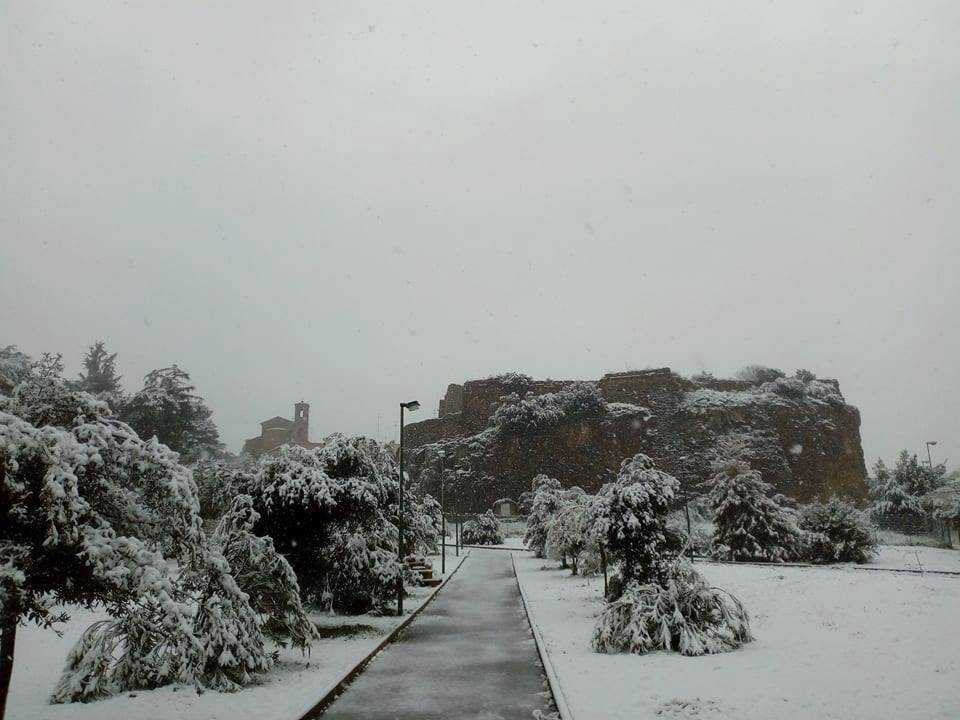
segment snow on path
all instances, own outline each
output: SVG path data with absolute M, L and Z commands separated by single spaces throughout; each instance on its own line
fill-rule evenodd
M 199 696 L 192 685 L 169 686 L 147 691 L 139 691 L 84 704 L 49 705 L 48 698 L 62 670 L 67 653 L 88 625 L 103 616 L 98 613 L 71 607 L 71 621 L 61 628 L 64 637 L 30 626 L 20 628 L 6 720 L 225 720 L 295 720 L 380 643 L 383 637 L 405 619 L 392 616 L 345 616 L 315 615 L 313 619 L 321 626 L 361 624 L 374 626 L 375 632 L 351 637 L 322 639 L 315 644 L 309 658 L 296 649 L 280 649 L 280 663 L 269 672 L 258 677 L 256 683 L 235 693 L 207 692 Z M 433 588 L 409 588 L 413 596 L 405 600 L 407 615 L 421 606 L 433 593 Z M 452 548 L 448 548 L 446 568 L 448 576 L 465 556 L 455 557 Z M 432 558 L 436 574 L 440 576 L 440 555 Z
M 323 720 L 480 720 L 531 720 L 536 709 L 548 715 L 553 707 L 530 632 L 512 569 L 511 553 L 473 550 L 465 565 L 423 613 L 389 645 L 323 714 Z
M 602 608 L 602 579 L 572 577 L 553 562 L 517 554 L 517 571 L 530 603 L 531 619 L 538 625 L 576 720 L 634 720 L 638 718 L 710 718 L 736 720 L 871 720 L 956 720 L 960 715 L 960 625 L 956 620 L 960 599 L 960 578 L 802 568 L 783 568 L 707 565 L 697 567 L 712 583 L 737 595 L 749 610 L 756 640 L 737 652 L 694 658 L 660 652 L 644 656 L 596 654 L 589 647 L 595 616 Z

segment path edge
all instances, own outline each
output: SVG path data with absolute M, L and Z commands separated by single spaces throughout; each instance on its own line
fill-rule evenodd
M 534 638 L 538 654 L 543 665 L 554 701 L 561 720 L 576 720 L 566 700 L 557 674 L 546 648 L 545 642 L 538 626 L 534 621 L 529 608 L 529 601 L 516 569 L 516 554 L 511 552 L 511 562 L 514 575 L 520 594 L 525 613 Z
M 317 720 L 325 711 L 352 683 L 378 654 L 396 639 L 397 635 L 401 632 L 436 598 L 439 593 L 454 576 L 469 556 L 468 552 L 462 557 L 457 565 L 446 577 L 443 581 L 424 602 L 398 625 L 369 653 L 344 674 L 319 700 L 315 702 L 305 711 L 296 715 L 297 720 Z

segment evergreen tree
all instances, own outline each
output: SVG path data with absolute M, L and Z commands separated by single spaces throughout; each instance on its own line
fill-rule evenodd
M 802 536 L 793 513 L 778 504 L 768 496 L 771 486 L 763 481 L 759 473 L 751 468 L 741 454 L 727 452 L 721 454 L 713 464 L 714 474 L 710 481 L 709 501 L 714 511 L 715 531 L 711 544 L 712 554 L 735 560 L 759 560 L 781 562 L 798 557 L 802 551 Z
M 680 554 L 681 545 L 678 536 L 667 528 L 667 513 L 680 485 L 675 478 L 657 469 L 649 457 L 641 454 L 624 461 L 617 479 L 604 494 L 609 501 L 608 545 L 621 564 L 623 575 L 622 591 L 611 591 L 611 596 L 594 629 L 591 646 L 598 652 L 613 653 L 625 651 L 640 654 L 659 649 L 677 651 L 685 655 L 699 655 L 729 651 L 752 639 L 747 611 L 735 597 L 710 586 Z
M 79 390 L 87 392 L 96 397 L 104 399 L 112 399 L 122 395 L 122 388 L 120 384 L 121 376 L 117 375 L 115 364 L 117 354 L 108 352 L 103 341 L 99 340 L 89 347 L 83 361 L 85 371 L 79 374 L 78 379 L 74 385 Z
M 620 561 L 623 582 L 658 582 L 664 580 L 682 545 L 679 536 L 667 527 L 667 512 L 679 489 L 679 482 L 671 475 L 656 468 L 652 459 L 643 454 L 638 454 L 622 462 L 616 481 L 611 485 L 609 493 L 609 518 L 607 544 L 612 555 Z
M 908 488 L 913 470 L 909 456 L 904 450 L 898 459 L 897 472 L 891 472 L 880 458 L 874 466 L 874 479 L 871 491 L 874 501 L 871 514 L 882 528 L 912 531 L 920 528 L 924 519 L 924 512 L 919 500 Z
M 491 509 L 464 524 L 461 535 L 463 543 L 477 545 L 497 545 L 503 543 L 503 534 L 499 523 Z
M 249 680 L 251 672 L 265 670 L 271 664 L 257 618 L 220 552 L 208 544 L 201 528 L 195 486 L 189 473 L 166 446 L 143 440 L 127 425 L 111 417 L 104 404 L 69 388 L 62 378 L 60 357 L 47 355 L 33 365 L 28 376 L 0 399 L 0 634 L 0 707 L 7 693 L 17 626 L 29 620 L 47 628 L 67 618 L 51 609 L 58 604 L 101 604 L 113 617 L 89 627 L 71 653 L 53 697 L 54 702 L 92 699 L 115 692 L 190 680 L 205 688 L 231 689 Z
M 212 419 L 212 413 L 202 398 L 196 394 L 188 373 L 177 366 L 153 370 L 145 377 L 143 389 L 133 395 L 123 409 L 122 418 L 127 422 L 143 437 L 156 437 L 158 441 L 182 455 L 185 460 L 190 462 L 220 453 L 222 449 L 218 431 Z
M 876 543 L 873 530 L 866 517 L 850 503 L 835 497 L 825 504 L 814 503 L 805 507 L 802 512 L 800 526 L 807 534 L 805 540 L 807 557 L 815 562 L 846 562 L 867 563 L 876 552 Z
M 524 539 L 525 545 L 534 552 L 536 557 L 544 559 L 549 526 L 560 505 L 561 487 L 559 480 L 550 478 L 543 473 L 535 477 L 532 482 L 532 488 L 533 498 Z

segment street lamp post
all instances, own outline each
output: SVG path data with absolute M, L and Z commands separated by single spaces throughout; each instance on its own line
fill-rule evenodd
M 441 463 L 440 472 L 441 494 L 440 500 L 441 504 L 442 534 L 441 574 L 445 575 L 446 533 L 445 510 L 445 482 L 444 463 L 445 453 L 439 450 L 438 455 Z
M 419 401 L 411 401 L 406 403 L 400 403 L 399 463 L 399 513 L 398 558 L 400 566 L 397 581 L 397 615 L 401 616 L 403 612 L 403 596 L 404 592 L 402 570 L 404 558 L 403 553 L 404 525 L 404 484 L 403 451 L 404 413 L 406 409 L 412 412 L 420 408 Z
M 932 459 L 931 456 L 930 447 L 937 444 L 937 441 L 926 441 L 926 448 L 928 456 L 928 463 L 931 470 L 933 469 Z

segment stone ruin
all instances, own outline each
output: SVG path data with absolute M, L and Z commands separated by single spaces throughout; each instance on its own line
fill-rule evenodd
M 595 383 L 605 403 L 601 410 L 524 433 L 497 426 L 494 414 L 502 404 L 562 391 L 574 381 L 534 381 L 523 375 L 510 375 L 449 385 L 440 406 L 439 417 L 408 425 L 405 429 L 406 458 L 411 477 L 421 491 L 439 497 L 442 475 L 448 506 L 459 512 L 486 511 L 497 498 L 519 498 L 539 472 L 560 480 L 564 486 L 579 486 L 591 493 L 615 478 L 622 460 L 642 451 L 680 480 L 684 496 L 702 495 L 718 440 L 726 436 L 739 436 L 749 448 L 752 465 L 776 491 L 802 502 L 837 495 L 857 501 L 866 498 L 866 471 L 861 443 L 859 410 L 845 402 L 836 380 L 784 378 L 766 383 L 699 376 L 687 378 L 665 368 L 607 374 Z

